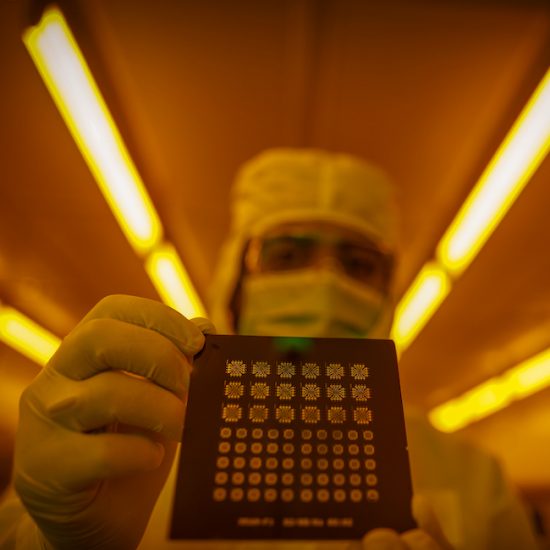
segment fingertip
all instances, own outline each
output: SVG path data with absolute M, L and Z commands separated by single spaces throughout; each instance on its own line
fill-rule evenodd
M 370 530 L 364 537 L 363 540 L 391 539 L 399 538 L 399 536 L 394 530 L 387 528 L 378 528 Z
M 183 430 L 184 423 L 184 419 L 185 409 L 183 413 L 180 417 L 179 415 L 177 421 L 174 421 L 173 425 L 165 427 L 160 433 L 171 441 L 176 442 L 176 443 L 181 442 Z
M 424 496 L 420 494 L 414 494 L 411 503 L 411 508 L 414 519 L 419 523 L 419 517 L 423 516 L 426 505 L 426 500 Z
M 363 550 L 404 550 L 406 547 L 401 539 L 400 535 L 396 532 L 390 529 L 384 528 L 378 528 L 372 530 L 366 534 L 362 541 L 363 547 L 362 545 Z
M 154 470 L 162 464 L 166 452 L 162 443 L 141 435 L 125 434 L 99 434 L 93 436 L 96 442 L 89 448 L 95 451 L 88 459 L 89 474 L 93 480 L 97 480 L 121 477 Z
M 153 451 L 151 455 L 151 461 L 149 470 L 154 470 L 158 468 L 162 463 L 166 452 L 165 448 L 163 444 L 159 442 L 152 442 L 153 447 Z
M 127 457 L 127 474 L 133 473 L 144 472 L 156 470 L 162 463 L 166 452 L 164 445 L 158 441 L 154 441 L 144 437 L 142 437 L 143 441 L 143 448 L 140 456 L 133 459 Z M 118 473 L 114 470 L 114 476 L 125 475 L 124 470 Z M 116 464 L 119 468 L 120 464 Z
M 433 540 L 442 548 L 452 548 L 443 530 L 437 515 L 429 499 L 422 495 L 414 495 L 412 501 L 411 505 L 413 516 L 416 521 L 419 529 L 413 531 L 419 531 Z
M 413 497 L 411 505 L 413 517 L 421 529 L 430 529 L 435 524 L 437 524 L 437 520 L 430 504 L 425 496 L 416 494 Z
M 191 318 L 191 322 L 196 325 L 199 330 L 200 330 L 202 334 L 216 334 L 217 332 L 215 327 L 213 323 L 209 319 L 201 317 L 197 317 L 192 319 Z
M 403 534 L 403 541 L 411 548 L 420 548 L 428 550 L 435 550 L 440 546 L 436 546 L 433 538 L 425 531 L 421 529 L 414 529 Z
M 216 330 L 214 325 L 209 319 L 201 317 L 197 317 L 189 320 L 194 328 L 192 336 L 188 348 L 188 353 L 192 356 L 201 351 L 205 344 L 205 334 L 215 334 Z
M 143 437 L 141 438 L 144 440 L 140 456 L 136 457 L 125 457 L 127 470 L 124 472 L 122 464 L 116 464 L 115 468 L 113 468 L 113 477 L 117 477 L 136 473 L 147 472 L 155 470 L 162 464 L 166 452 L 163 444 Z

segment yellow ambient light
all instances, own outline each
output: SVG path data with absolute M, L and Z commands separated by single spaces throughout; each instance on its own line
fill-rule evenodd
M 40 74 L 117 220 L 130 243 L 139 255 L 144 255 L 158 243 L 163 235 L 160 221 L 134 165 L 78 46 L 60 11 L 56 8 L 47 8 L 39 24 L 25 31 L 23 40 Z
M 205 316 L 205 310 L 177 253 L 172 245 L 164 243 L 150 254 L 145 263 L 146 270 L 162 300 L 168 305 L 188 318 Z
M 521 399 L 550 386 L 550 348 L 543 352 L 510 369 L 501 375 L 490 379 L 460 396 L 434 408 L 429 415 L 430 420 L 435 427 L 446 432 L 452 432 L 460 429 L 471 423 L 486 417 L 504 408 L 514 401 Z
M 392 336 L 399 351 L 402 352 L 414 339 L 434 313 L 450 291 L 451 283 L 446 273 L 436 264 L 432 262 L 424 266 L 397 306 L 392 331 Z
M 4 306 L 0 306 L 0 340 L 42 366 L 44 366 L 56 350 L 60 344 L 60 339 L 53 335 L 19 312 L 12 308 Z
M 455 218 L 442 238 L 437 248 L 437 258 L 447 271 L 456 276 L 466 269 L 503 218 L 526 184 L 546 156 L 550 148 L 550 69 L 537 88 Z

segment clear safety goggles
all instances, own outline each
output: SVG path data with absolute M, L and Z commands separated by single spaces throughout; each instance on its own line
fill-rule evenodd
M 293 227 L 251 238 L 245 256 L 245 266 L 248 273 L 280 272 L 325 266 L 337 267 L 349 277 L 361 283 L 386 293 L 390 285 L 393 269 L 393 255 L 382 250 L 363 236 L 350 231 L 338 230 L 324 230 Z

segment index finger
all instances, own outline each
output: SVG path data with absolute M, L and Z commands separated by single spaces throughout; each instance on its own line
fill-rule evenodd
M 74 329 L 65 339 L 44 370 L 44 375 L 52 377 L 57 373 L 73 380 L 84 380 L 108 370 L 118 370 L 144 377 L 183 398 L 188 387 L 191 364 L 184 354 L 168 339 L 154 331 L 113 319 L 92 319 Z
M 142 327 L 159 333 L 170 340 L 186 356 L 191 357 L 200 351 L 204 345 L 204 332 L 209 332 L 213 330 L 213 325 L 205 326 L 205 320 L 201 318 L 200 323 L 195 323 L 168 306 L 160 302 L 144 298 L 125 295 L 112 295 L 104 298 L 98 302 L 82 320 L 77 327 L 94 319 L 114 319 Z

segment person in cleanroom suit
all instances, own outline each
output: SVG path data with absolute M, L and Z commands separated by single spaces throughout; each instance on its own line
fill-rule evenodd
M 212 322 L 204 319 L 188 320 L 159 302 L 125 296 L 111 296 L 98 303 L 66 338 L 45 368 L 23 394 L 14 462 L 14 491 L 0 509 L 0 548 L 123 549 L 193 548 L 184 541 L 166 541 L 175 471 L 169 474 L 182 428 L 192 357 L 202 349 L 206 332 L 272 335 L 370 337 L 388 337 L 393 312 L 392 275 L 397 249 L 396 218 L 390 186 L 382 172 L 355 158 L 315 150 L 270 150 L 249 162 L 239 173 L 233 192 L 233 218 L 229 238 L 221 255 L 210 308 Z M 328 544 L 330 548 L 438 549 L 491 550 L 535 548 L 534 540 L 525 514 L 494 460 L 451 436 L 438 433 L 418 414 L 405 410 L 414 493 L 412 506 L 419 528 L 403 534 L 384 529 L 372 530 L 361 542 Z M 293 542 L 288 547 L 310 549 L 317 544 Z M 207 543 L 208 548 L 234 548 L 234 544 Z M 265 548 L 267 543 L 256 543 L 256 548 Z

